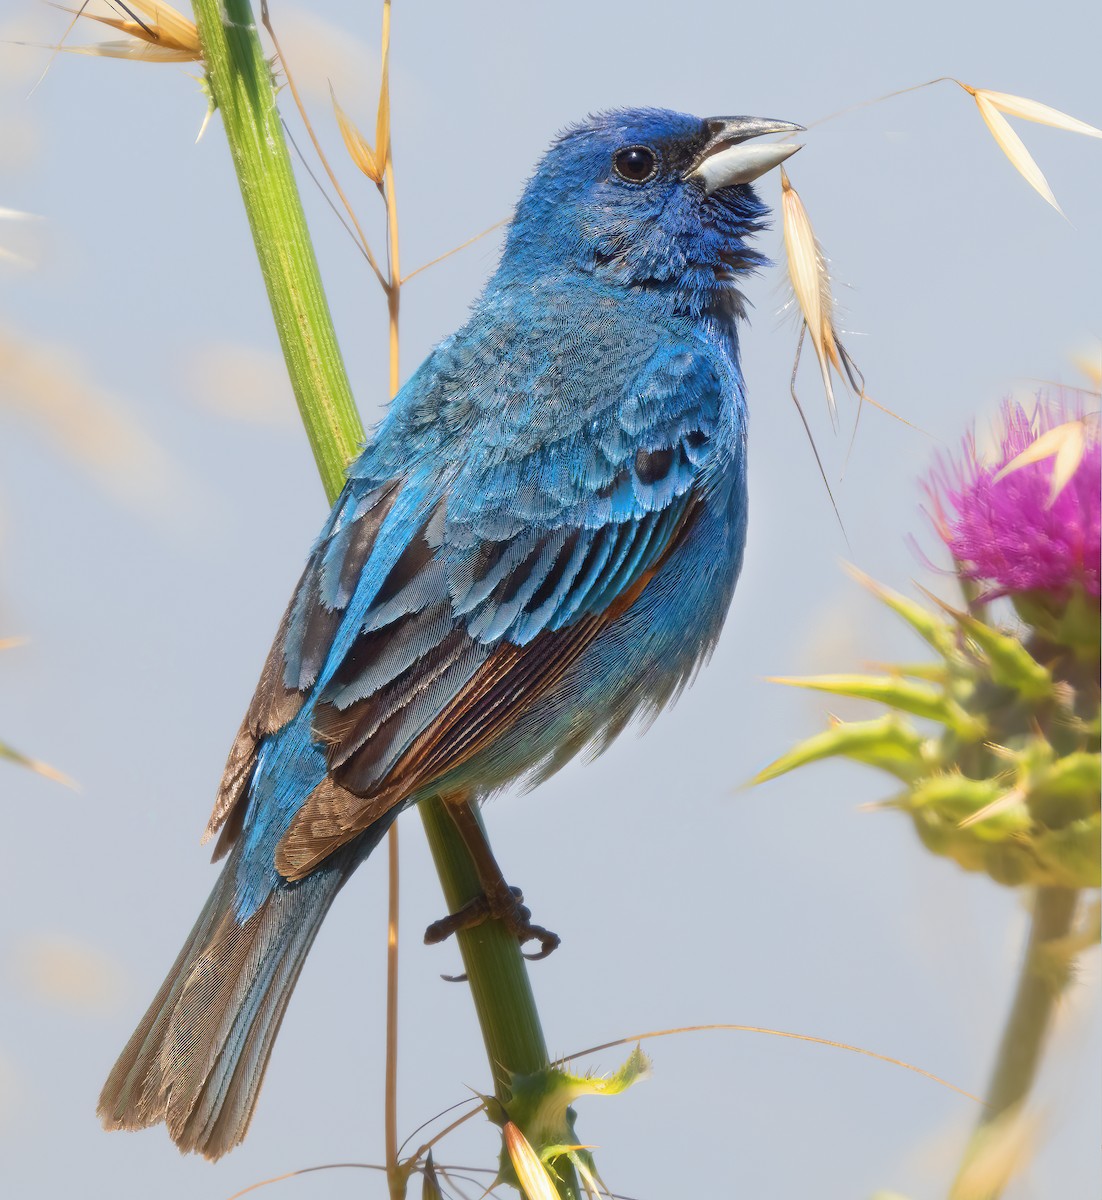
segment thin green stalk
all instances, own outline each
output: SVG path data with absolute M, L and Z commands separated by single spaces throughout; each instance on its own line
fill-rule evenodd
M 550 1061 L 526 966 L 515 937 L 496 920 L 456 934 L 493 1075 L 496 1096 L 507 1109 L 510 1074 L 529 1075 L 548 1068 Z M 456 912 L 482 892 L 478 875 L 442 801 L 432 796 L 417 806 L 450 912 Z M 574 1167 L 564 1156 L 555 1161 L 558 1194 L 566 1200 L 581 1195 Z
M 951 1200 L 997 1200 L 1009 1179 L 999 1170 L 977 1172 L 972 1169 L 987 1149 L 992 1132 L 1018 1112 L 1027 1097 L 1040 1064 L 1047 1035 L 1067 976 L 1066 966 L 1053 954 L 1053 944 L 1068 935 L 1073 925 L 1079 894 L 1076 889 L 1045 887 L 1037 889 L 1030 933 L 1011 1009 L 1005 1025 L 986 1098 L 986 1106 L 967 1147 L 950 1195 Z
M 212 98 L 221 113 L 263 276 L 295 396 L 327 495 L 332 502 L 343 484 L 344 472 L 365 437 L 338 345 L 278 113 L 270 68 L 262 49 L 249 0 L 194 0 L 194 9 Z
M 212 97 L 221 112 L 275 322 L 304 425 L 329 501 L 333 502 L 343 485 L 345 470 L 365 437 L 340 353 L 281 126 L 271 74 L 260 43 L 249 0 L 193 0 Z M 548 1065 L 546 1045 L 519 944 L 495 921 L 458 936 L 498 1095 L 503 1096 L 508 1073 L 528 1074 Z M 465 847 L 441 804 L 433 799 L 420 806 L 444 893 L 452 912 L 478 893 L 479 884 Z M 392 229 L 391 264 L 394 275 L 387 290 L 391 334 L 392 374 L 396 369 L 398 267 L 395 222 Z M 579 1193 L 572 1171 L 564 1171 L 560 1195 L 573 1198 Z
M 496 920 L 456 934 L 475 1004 L 499 1100 L 507 1095 L 508 1072 L 530 1074 L 549 1066 L 549 1059 L 526 968 L 515 937 Z M 441 879 L 449 910 L 454 912 L 481 893 L 479 878 L 462 842 L 454 834 L 454 825 L 443 803 L 434 797 L 421 802 L 419 809 L 435 864 Z

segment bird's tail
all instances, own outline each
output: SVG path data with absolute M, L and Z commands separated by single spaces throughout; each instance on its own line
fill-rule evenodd
M 239 924 L 235 915 L 235 887 L 242 844 L 238 841 L 191 934 L 151 1006 L 122 1053 L 101 1092 L 98 1114 L 107 1129 L 136 1129 L 163 1122 L 180 1149 L 216 1159 L 237 1145 L 246 1134 L 272 1046 L 293 988 L 321 922 L 352 867 L 346 855 L 296 884 L 277 887 L 248 919 Z

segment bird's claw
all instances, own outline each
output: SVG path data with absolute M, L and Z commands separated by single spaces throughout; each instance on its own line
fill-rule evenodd
M 527 960 L 534 961 L 545 958 L 559 946 L 561 940 L 558 935 L 531 922 L 531 911 L 523 902 L 523 893 L 517 887 L 508 887 L 490 894 L 483 893 L 471 900 L 455 912 L 429 925 L 423 938 L 426 944 L 437 944 L 461 930 L 474 928 L 489 920 L 500 920 L 522 945 L 530 941 L 539 941 L 539 950 L 522 954 Z

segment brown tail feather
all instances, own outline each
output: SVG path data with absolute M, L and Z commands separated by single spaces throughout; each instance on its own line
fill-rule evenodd
M 322 920 L 349 871 L 345 866 L 319 871 L 296 885 L 276 889 L 243 925 L 235 923 L 232 901 L 240 844 L 231 855 L 188 940 L 149 1009 L 120 1056 L 101 1093 L 98 1112 L 107 1129 L 137 1129 L 164 1121 L 179 1149 L 218 1158 L 242 1140 L 247 1129 L 275 1037 L 297 977 Z

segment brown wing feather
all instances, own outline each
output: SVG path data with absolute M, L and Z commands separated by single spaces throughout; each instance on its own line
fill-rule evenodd
M 279 730 L 297 715 L 313 682 L 310 663 L 325 655 L 357 577 L 371 554 L 380 529 L 399 491 L 398 480 L 379 487 L 374 504 L 354 520 L 341 568 L 337 607 L 329 608 L 318 595 L 322 562 L 327 542 L 315 549 L 285 611 L 248 709 L 231 748 L 215 804 L 201 842 L 205 843 L 222 828 L 213 857 L 219 860 L 235 841 L 243 818 L 243 804 L 256 763 L 257 751 L 263 738 Z M 305 595 L 313 604 L 305 616 L 306 628 L 302 639 L 305 666 L 301 668 L 297 687 L 285 683 L 287 637 L 295 612 Z
M 284 616 L 262 671 L 255 693 L 230 750 L 214 808 L 202 839 L 205 844 L 220 828 L 245 794 L 255 765 L 258 746 L 263 737 L 279 729 L 296 715 L 304 700 L 304 693 L 283 684 L 283 657 L 286 632 L 295 602 L 293 598 Z M 214 854 L 214 860 L 221 858 L 232 843 L 232 839 L 220 838 Z
M 275 867 L 287 880 L 301 879 L 340 846 L 352 839 L 398 804 L 466 762 L 503 734 L 526 710 L 558 683 L 605 626 L 630 609 L 686 532 L 696 511 L 691 504 L 659 559 L 604 611 L 584 618 L 565 628 L 540 634 L 525 646 L 503 644 L 481 664 L 457 695 L 422 732 L 369 795 L 358 795 L 329 776 L 311 793 L 276 848 Z

